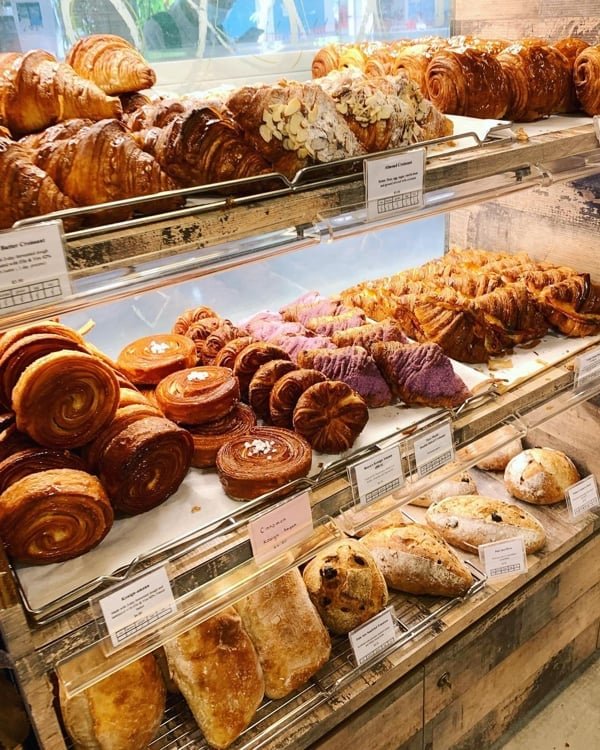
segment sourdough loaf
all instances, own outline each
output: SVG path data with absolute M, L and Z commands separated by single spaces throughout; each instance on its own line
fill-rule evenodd
M 478 490 L 475 482 L 469 471 L 464 471 L 457 475 L 441 482 L 432 487 L 410 501 L 411 504 L 422 507 L 428 507 L 438 501 L 450 496 L 477 494 Z
M 580 479 L 580 475 L 572 461 L 565 454 L 560 451 L 549 448 L 531 448 L 520 453 L 511 460 L 506 467 L 504 477 L 506 488 L 515 497 L 530 503 L 543 505 L 557 503 L 565 499 L 565 490 Z

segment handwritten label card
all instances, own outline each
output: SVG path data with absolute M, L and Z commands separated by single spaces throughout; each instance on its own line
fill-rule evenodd
M 71 293 L 70 282 L 64 252 L 60 222 L 53 221 L 34 226 L 0 232 L 0 314 L 7 314 L 49 303 L 56 302 Z
M 600 381 L 600 347 L 589 352 L 582 354 L 576 358 L 574 381 L 573 387 L 575 392 L 579 392 Z
M 575 519 L 586 513 L 600 508 L 600 499 L 595 475 L 591 474 L 568 488 L 565 493 L 570 516 Z
M 286 502 L 248 523 L 249 536 L 254 557 L 257 563 L 261 564 L 284 552 L 310 535 L 313 530 L 313 522 L 309 490 L 296 495 Z
M 404 482 L 399 446 L 394 446 L 357 463 L 348 470 L 351 483 L 353 471 L 356 479 L 356 489 L 360 503 L 364 505 L 369 504 L 403 486 Z
M 174 613 L 177 608 L 166 569 L 162 567 L 125 585 L 121 586 L 114 592 L 99 599 L 99 603 L 112 644 L 115 648 L 123 646 Z
M 395 642 L 397 638 L 397 633 L 393 608 L 390 606 L 348 634 L 351 647 L 358 665 L 362 664 Z
M 424 205 L 423 189 L 426 155 L 426 150 L 423 148 L 390 156 L 368 159 L 364 163 L 364 176 L 366 188 L 367 218 L 370 221 L 420 208 Z
M 448 420 L 443 424 L 417 437 L 414 442 L 415 460 L 419 479 L 442 467 L 454 459 L 454 447 L 452 425 Z
M 521 536 L 497 542 L 483 544 L 478 547 L 480 559 L 484 567 L 485 573 L 488 578 L 498 578 L 527 572 L 528 567 L 524 540 Z

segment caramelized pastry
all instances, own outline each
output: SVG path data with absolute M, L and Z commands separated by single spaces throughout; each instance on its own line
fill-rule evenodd
M 293 426 L 295 431 L 304 437 L 315 451 L 332 454 L 343 452 L 350 449 L 368 421 L 368 410 L 365 401 L 348 384 L 338 381 L 324 381 L 311 386 L 301 394 L 293 413 Z
M 0 356 L 2 356 L 10 346 L 19 340 L 27 336 L 38 335 L 57 335 L 75 342 L 83 346 L 86 345 L 83 337 L 75 330 L 59 322 L 52 320 L 43 320 L 32 323 L 13 327 L 4 332 L 0 338 Z
M 98 474 L 115 509 L 131 515 L 144 512 L 160 504 L 176 491 L 190 468 L 193 451 L 193 442 L 190 433 L 166 419 L 158 417 L 147 417 L 133 422 L 124 429 L 108 444 L 98 463 Z
M 306 476 L 310 470 L 312 455 L 311 448 L 305 440 L 290 430 L 273 427 L 261 427 L 233 438 L 224 444 L 217 454 L 216 465 L 220 480 L 227 495 L 237 500 L 250 500 L 277 489 L 296 479 Z
M 537 44 L 524 45 L 516 44 L 503 50 L 496 58 L 504 72 L 509 92 L 509 105 L 506 112 L 506 118 L 518 121 L 532 121 L 561 110 L 569 96 L 571 76 L 569 62 L 557 49 L 549 45 Z
M 15 415 L 12 412 L 1 415 L 0 424 L 0 462 L 11 456 L 15 453 L 25 449 L 36 447 L 33 441 L 26 434 L 19 431 L 15 423 Z
M 247 402 L 250 382 L 260 366 L 267 362 L 275 359 L 284 360 L 289 359 L 287 353 L 279 347 L 269 343 L 263 342 L 257 342 L 248 345 L 244 349 L 240 351 L 236 357 L 233 370 L 234 375 L 239 379 L 241 398 Z
M 369 407 L 374 408 L 385 406 L 392 402 L 392 394 L 388 386 L 371 355 L 363 347 L 353 346 L 334 349 L 317 349 L 303 352 L 299 357 L 299 363 L 305 367 L 312 367 L 321 372 L 331 380 L 338 380 L 347 384 L 361 396 Z
M 279 427 L 292 428 L 294 410 L 299 398 L 304 391 L 313 385 L 326 380 L 326 376 L 315 369 L 297 368 L 280 377 L 273 386 L 269 398 L 269 410 L 270 422 Z
M 191 426 L 187 428 L 192 436 L 194 447 L 192 465 L 199 468 L 209 468 L 215 466 L 218 451 L 227 441 L 239 434 L 248 434 L 256 425 L 256 416 L 252 409 L 244 404 L 238 403 L 226 416 L 209 423 Z
M 103 487 L 95 476 L 77 470 L 64 468 L 43 471 L 28 475 L 12 484 L 0 497 L 0 535 L 10 557 L 19 562 L 39 564 L 59 562 L 76 557 L 90 550 L 104 538 L 112 526 L 113 512 Z
M 118 366 L 135 385 L 156 385 L 166 376 L 176 371 L 192 367 L 196 364 L 197 356 L 195 343 L 190 338 L 177 334 L 157 334 L 135 340 L 123 349 L 118 356 L 117 361 Z
M 276 382 L 284 375 L 297 369 L 296 365 L 292 362 L 288 360 L 272 360 L 259 367 L 250 382 L 249 389 L 249 403 L 257 417 L 264 420 L 268 420 L 270 415 L 269 408 L 269 401 L 271 392 Z
M 112 420 L 118 406 L 119 390 L 117 379 L 113 370 L 101 360 L 82 352 L 58 351 L 35 360 L 21 375 L 12 392 L 12 400 L 18 428 L 43 446 L 63 448 L 79 447 L 91 441 Z
M 135 112 L 144 106 L 151 105 L 153 100 L 148 95 L 138 91 L 124 93 L 118 95 L 122 106 L 124 120 L 128 114 L 129 115 Z
M 238 380 L 227 367 L 206 366 L 186 369 L 173 373 L 160 381 L 156 388 L 156 398 L 161 410 L 166 417 L 178 423 L 194 425 L 207 423 L 225 417 L 235 406 L 239 400 L 240 392 Z
M 187 310 L 178 317 L 175 322 L 172 329 L 172 333 L 191 337 L 190 332 L 193 328 L 194 324 L 206 318 L 214 318 L 219 319 L 220 317 L 213 309 L 207 306 L 199 306 Z
M 76 469 L 82 471 L 86 468 L 84 463 L 80 457 L 66 450 L 38 447 L 23 449 L 15 452 L 0 461 L 0 494 L 6 490 L 9 486 L 24 477 L 37 472 L 53 469 Z
M 576 96 L 584 112 L 590 116 L 594 116 L 600 114 L 600 87 L 598 83 L 600 79 L 600 45 L 589 46 L 578 55 L 574 63 L 573 70 L 573 78 L 575 86 Z
M 136 48 L 123 38 L 112 34 L 94 34 L 79 39 L 67 52 L 66 61 L 79 75 L 92 81 L 108 94 L 119 94 L 139 91 L 151 88 L 156 82 L 156 74 Z
M 568 92 L 567 96 L 557 111 L 560 113 L 565 112 L 569 113 L 579 111 L 580 105 L 576 93 L 574 75 L 575 62 L 577 58 L 589 45 L 584 40 L 572 37 L 566 37 L 552 44 L 568 61 L 570 74 Z
M 255 339 L 251 336 L 242 336 L 232 340 L 225 345 L 216 355 L 213 363 L 215 366 L 226 367 L 233 370 L 235 364 L 235 360 L 238 354 L 250 344 L 255 343 Z
M 433 57 L 427 69 L 427 83 L 428 97 L 442 113 L 497 119 L 505 116 L 510 102 L 508 86 L 504 72 L 500 64 L 491 53 L 470 48 L 452 48 L 439 51 Z
M 600 331 L 600 287 L 590 281 L 589 273 L 569 277 L 564 280 L 543 289 L 539 294 L 537 298 L 544 314 L 551 325 L 567 336 L 579 337 L 590 335 L 597 335 Z
M 403 343 L 407 343 L 406 337 L 403 333 L 398 323 L 392 319 L 384 319 L 383 321 L 374 323 L 367 324 L 341 331 L 336 331 L 332 336 L 332 341 L 336 347 L 359 346 L 369 351 L 373 344 L 380 341 L 397 341 Z
M 214 365 L 215 359 L 218 353 L 231 341 L 240 338 L 243 332 L 229 321 L 224 319 L 206 338 L 202 343 L 200 358 L 202 364 L 207 365 Z

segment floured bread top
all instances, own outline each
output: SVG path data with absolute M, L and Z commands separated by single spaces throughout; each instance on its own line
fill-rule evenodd
M 461 519 L 475 519 L 494 524 L 514 526 L 539 531 L 544 529 L 539 521 L 526 511 L 516 505 L 510 504 L 498 499 L 480 495 L 461 495 L 448 497 L 431 506 L 427 512 L 428 517 L 440 519 L 444 517 L 447 525 L 450 516 L 454 516 Z

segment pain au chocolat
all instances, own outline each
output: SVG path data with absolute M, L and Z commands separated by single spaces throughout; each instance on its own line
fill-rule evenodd
M 160 409 L 166 417 L 180 424 L 194 425 L 207 423 L 225 417 L 238 403 L 240 395 L 239 382 L 230 369 L 216 366 L 206 366 L 187 369 L 172 373 L 158 383 L 155 393 Z

